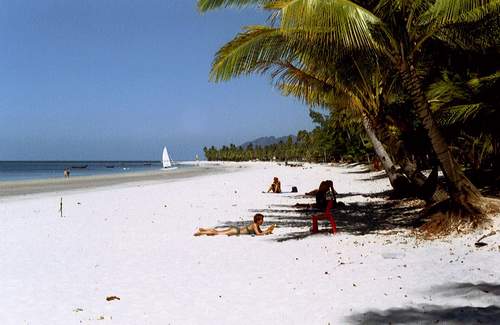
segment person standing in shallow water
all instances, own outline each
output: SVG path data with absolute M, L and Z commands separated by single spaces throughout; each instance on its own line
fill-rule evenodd
M 272 234 L 273 231 L 276 226 L 275 223 L 263 231 L 260 227 L 263 223 L 264 215 L 257 213 L 253 219 L 253 223 L 243 227 L 230 227 L 227 229 L 222 230 L 218 230 L 214 228 L 199 228 L 197 232 L 193 235 L 195 236 L 208 235 L 206 236 L 223 235 L 231 236 L 243 234 L 255 235 L 259 236 Z
M 278 178 L 279 177 L 274 177 L 273 180 L 273 182 L 267 192 L 271 192 L 272 191 L 274 193 L 281 193 L 281 184 Z

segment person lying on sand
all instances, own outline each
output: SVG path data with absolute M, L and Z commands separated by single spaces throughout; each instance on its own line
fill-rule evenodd
M 244 227 L 231 227 L 227 229 L 223 230 L 218 230 L 214 228 L 199 228 L 197 232 L 193 235 L 196 236 L 206 235 L 208 236 L 221 235 L 225 235 L 230 236 L 243 234 L 256 235 L 258 236 L 271 234 L 276 226 L 275 223 L 263 231 L 260 227 L 263 223 L 264 216 L 261 214 L 256 214 L 254 217 L 254 222 Z
M 278 178 L 279 177 L 274 177 L 273 180 L 273 182 L 267 192 L 271 192 L 272 191 L 274 193 L 281 193 L 281 184 Z

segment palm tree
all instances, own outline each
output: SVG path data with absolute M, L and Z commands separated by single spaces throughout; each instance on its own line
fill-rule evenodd
M 496 0 L 458 0 L 454 1 L 440 0 L 380 0 L 375 7 L 366 8 L 352 1 L 344 0 L 283 0 L 279 1 L 249 0 L 199 0 L 199 9 L 204 11 L 223 6 L 232 6 L 257 5 L 272 11 L 271 22 L 279 25 L 279 30 L 288 37 L 290 46 L 280 49 L 285 52 L 291 47 L 302 43 L 301 49 L 303 53 L 322 53 L 329 58 L 362 50 L 371 51 L 381 58 L 387 59 L 396 69 L 411 99 L 420 121 L 426 130 L 446 178 L 455 216 L 465 211 L 468 216 L 473 216 L 474 221 L 482 218 L 481 195 L 477 189 L 465 176 L 454 158 L 431 113 L 430 106 L 422 87 L 418 72 L 420 67 L 420 53 L 430 39 L 446 40 L 460 33 L 460 25 L 474 23 L 498 14 L 500 10 L 500 2 Z
M 394 189 L 401 195 L 411 191 L 407 177 L 397 170 L 393 161 L 377 136 L 373 127 L 374 117 L 379 110 L 383 95 L 387 97 L 394 85 L 387 85 L 391 71 L 387 69 L 383 74 L 377 61 L 373 56 L 367 55 L 363 66 L 358 65 L 347 58 L 330 60 L 321 53 L 309 53 L 308 57 L 302 55 L 300 46 L 293 47 L 288 44 L 288 39 L 280 30 L 269 27 L 253 26 L 248 28 L 219 50 L 214 61 L 211 76 L 214 81 L 227 80 L 237 75 L 255 72 L 269 72 L 273 78 L 278 80 L 276 85 L 283 90 L 284 95 L 291 95 L 298 97 L 311 106 L 321 106 L 328 107 L 333 112 L 334 107 L 340 107 L 358 112 L 357 119 L 361 121 L 376 153 L 384 168 Z M 405 160 L 402 166 L 418 189 L 426 183 L 425 177 L 417 171 Z
M 306 56 L 302 54 L 302 44 L 289 45 L 290 40 L 277 28 L 259 26 L 252 26 L 221 48 L 217 54 L 213 64 L 212 73 L 212 79 L 216 81 L 225 80 L 241 74 L 269 72 L 276 81 L 277 87 L 281 89 L 284 95 L 292 95 L 301 99 L 311 106 L 337 107 L 356 111 L 361 121 L 377 155 L 381 161 L 384 168 L 394 189 L 402 194 L 408 191 L 409 183 L 405 176 L 398 172 L 393 161 L 376 135 L 369 116 L 378 110 L 380 95 L 383 86 L 380 69 L 377 64 L 373 64 L 378 73 L 369 74 L 362 68 L 358 66 L 353 70 L 341 60 L 337 62 L 331 62 L 321 53 L 310 53 Z M 348 81 L 347 75 L 360 77 Z
M 273 74 L 279 77 L 278 87 L 282 90 L 284 95 L 292 95 L 301 99 L 311 106 L 320 106 L 329 108 L 332 113 L 339 109 L 352 110 L 361 122 L 372 144 L 374 151 L 379 158 L 393 188 L 400 194 L 406 194 L 410 189 L 409 179 L 398 171 L 391 157 L 377 136 L 373 123 L 373 112 L 378 111 L 382 83 L 379 78 L 381 71 L 367 75 L 358 67 L 357 71 L 350 76 L 360 76 L 357 80 L 347 80 L 346 76 L 339 75 L 340 68 L 335 69 L 336 73 L 322 74 L 330 76 L 328 80 L 323 80 L 321 74 L 314 71 L 307 71 L 307 65 L 299 69 L 289 62 L 277 62 L 273 64 L 279 68 Z

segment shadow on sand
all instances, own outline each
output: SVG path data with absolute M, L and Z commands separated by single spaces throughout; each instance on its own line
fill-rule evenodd
M 487 294 L 493 296 L 500 296 L 500 284 L 495 284 L 482 282 L 477 284 L 467 283 L 450 283 L 442 286 L 434 287 L 435 290 L 440 292 L 441 296 L 452 297 L 461 296 L 465 296 L 469 298 L 473 298 L 482 295 Z M 500 304 L 500 297 L 498 301 Z
M 444 306 L 423 304 L 406 308 L 393 308 L 381 311 L 371 311 L 352 315 L 347 318 L 347 322 L 351 324 L 439 324 L 500 324 L 500 307 L 497 305 L 492 305 L 485 307 L 475 307 L 468 304 L 467 306 Z M 500 293 L 500 284 L 484 283 L 473 284 L 471 283 L 451 283 L 437 287 L 433 287 L 431 291 L 435 295 L 462 297 L 470 303 L 476 298 L 487 296 L 498 300 Z
M 351 170 L 343 172 L 346 174 L 364 174 L 372 172 L 373 171 L 369 168 L 365 166 L 364 167 L 364 168 L 360 170 Z M 385 176 L 385 173 L 384 174 Z
M 500 307 L 496 306 L 480 307 L 465 306 L 461 307 L 447 307 L 432 305 L 421 305 L 419 309 L 414 307 L 399 309 L 390 309 L 379 312 L 372 311 L 361 315 L 356 315 L 349 317 L 349 324 L 362 324 L 366 325 L 385 324 L 436 324 L 440 323 L 449 324 L 499 324 L 500 314 Z
M 385 172 L 383 173 L 381 173 L 370 176 L 365 178 L 361 178 L 361 180 L 368 181 L 378 180 L 387 178 L 387 176 Z
M 333 209 L 333 213 L 336 221 L 338 231 L 356 235 L 363 235 L 383 230 L 383 231 L 392 230 L 398 228 L 413 229 L 421 225 L 423 222 L 418 212 L 422 209 L 422 203 L 414 204 L 416 200 L 387 200 L 388 191 L 374 194 L 348 193 L 344 193 L 337 196 L 339 199 L 348 197 L 361 195 L 373 198 L 384 198 L 383 201 L 360 203 L 354 203 Z M 296 208 L 292 204 L 288 205 L 271 205 L 265 209 L 256 209 L 248 210 L 252 213 L 262 213 L 266 218 L 266 224 L 274 223 L 280 228 L 288 228 L 285 234 L 277 236 L 273 239 L 279 242 L 290 240 L 296 240 L 305 238 L 312 235 L 318 235 L 310 233 L 311 221 L 311 215 L 318 213 L 320 211 L 312 209 Z M 320 221 L 320 234 L 330 232 L 330 225 L 325 221 Z M 235 222 L 227 221 L 222 226 L 236 226 L 240 227 L 246 225 L 250 221 L 243 221 Z M 293 196 L 289 199 L 295 199 L 300 196 Z

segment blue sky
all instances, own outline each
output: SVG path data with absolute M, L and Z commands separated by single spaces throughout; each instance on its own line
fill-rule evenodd
M 313 128 L 305 105 L 293 99 L 283 97 L 271 85 L 267 77 L 253 76 L 216 84 L 208 81 L 211 61 L 217 49 L 239 32 L 242 26 L 266 22 L 264 14 L 256 10 L 221 10 L 199 14 L 194 0 L 76 0 L 0 1 L 0 160 L 125 160 L 160 159 L 163 144 L 167 144 L 174 159 L 183 160 L 192 159 L 196 153 L 201 154 L 203 146 L 241 143 L 262 136 L 296 134 L 297 130 Z

